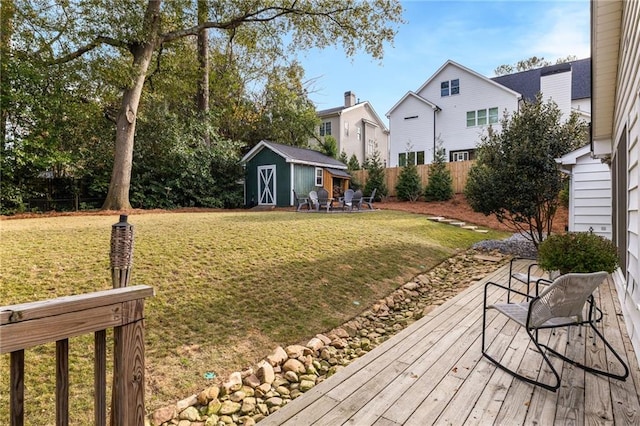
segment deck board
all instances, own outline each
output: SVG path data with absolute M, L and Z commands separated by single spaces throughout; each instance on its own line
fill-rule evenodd
M 304 394 L 261 421 L 260 425 L 367 425 L 386 426 L 440 424 L 444 425 L 527 424 L 570 424 L 581 425 L 640 424 L 640 370 L 628 336 L 615 290 L 609 278 L 596 294 L 597 302 L 605 314 L 600 329 L 629 365 L 631 376 L 624 382 L 590 374 L 555 357 L 549 357 L 563 379 L 559 392 L 550 392 L 517 379 L 497 368 L 481 356 L 482 303 L 485 281 L 506 283 L 508 272 L 507 265 L 465 290 Z M 488 350 L 497 352 L 503 361 L 528 376 L 550 381 L 553 377 L 523 330 L 492 310 L 487 315 Z M 557 350 L 584 361 L 588 365 L 619 370 L 608 350 L 600 343 L 592 345 L 592 331 L 584 328 L 579 343 L 566 344 L 566 329 L 557 330 L 555 336 L 549 331 L 542 331 L 541 337 Z M 504 292 L 490 286 L 487 297 L 492 303 L 503 299 Z M 519 270 L 526 271 L 527 263 L 518 261 Z

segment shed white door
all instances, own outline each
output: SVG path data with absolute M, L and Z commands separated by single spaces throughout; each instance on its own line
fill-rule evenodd
M 258 190 L 259 196 L 258 205 L 276 205 L 276 199 L 275 194 L 276 186 L 276 165 L 270 165 L 268 166 L 258 166 Z

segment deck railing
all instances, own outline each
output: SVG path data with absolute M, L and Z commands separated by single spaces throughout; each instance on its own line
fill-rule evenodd
M 114 328 L 113 388 L 111 416 L 113 426 L 144 426 L 144 373 L 145 369 L 143 312 L 145 298 L 153 296 L 153 287 L 138 285 L 35 302 L 0 307 L 0 354 L 10 353 L 10 420 L 12 426 L 22 426 L 24 422 L 24 350 L 45 343 L 56 342 L 56 425 L 60 426 L 69 424 L 69 364 L 68 360 L 69 338 L 94 332 L 94 393 L 95 426 L 107 425 L 106 335 L 106 329 Z

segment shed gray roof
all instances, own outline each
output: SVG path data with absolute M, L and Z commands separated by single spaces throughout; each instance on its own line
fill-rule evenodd
M 522 94 L 526 100 L 533 100 L 540 89 L 540 78 L 545 75 L 572 70 L 572 78 L 571 99 L 574 100 L 587 98 L 591 98 L 591 57 L 562 64 L 558 64 L 540 68 L 492 78 L 493 81 Z
M 256 154 L 264 147 L 267 147 L 284 158 L 288 162 L 313 165 L 321 167 L 329 167 L 337 169 L 347 169 L 346 165 L 340 161 L 315 150 L 281 144 L 269 141 L 263 140 L 243 157 L 242 162 L 246 162 Z

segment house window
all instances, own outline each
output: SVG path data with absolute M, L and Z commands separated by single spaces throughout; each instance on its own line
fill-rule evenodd
M 319 127 L 319 132 L 320 136 L 331 135 L 331 122 L 323 122 Z
M 416 164 L 415 160 L 416 154 L 415 152 L 408 152 L 407 155 L 407 164 L 410 165 L 414 165 Z
M 406 153 L 400 153 L 398 157 L 398 163 L 399 167 L 403 167 L 406 166 L 407 162 L 406 163 L 407 155 Z
M 477 125 L 486 125 L 487 123 L 487 109 L 477 110 Z
M 459 94 L 459 79 L 453 79 L 455 80 L 451 80 L 451 95 Z
M 476 111 L 468 111 L 466 114 L 467 127 L 472 127 L 476 125 Z
M 357 138 L 359 142 L 361 139 L 361 129 L 362 131 L 361 127 L 358 126 L 356 130 L 357 130 Z
M 449 81 L 443 81 L 445 82 L 441 82 L 441 97 L 449 96 Z
M 373 154 L 374 150 L 374 141 L 373 139 L 369 139 L 367 145 L 367 149 L 366 151 L 367 155 Z
M 344 135 L 347 136 L 349 135 L 349 124 L 350 123 L 346 122 L 344 124 Z
M 416 164 L 420 165 L 425 164 L 425 152 L 423 151 L 418 151 L 416 154 Z
M 441 82 L 441 97 L 444 97 L 452 95 L 459 94 L 460 92 L 459 79 L 453 79 L 453 80 Z
M 460 151 L 458 152 L 453 152 L 451 153 L 452 157 L 452 161 L 456 162 L 457 161 L 468 161 L 469 159 L 469 152 L 467 151 Z
M 489 109 L 489 124 L 494 124 L 498 123 L 498 108 L 496 107 Z
M 475 111 L 468 111 L 466 114 L 466 123 L 467 127 L 482 126 L 489 124 L 494 124 L 498 123 L 498 107 L 486 109 L 482 109 Z
M 318 167 L 315 170 L 315 185 L 318 186 L 323 186 L 323 169 Z

